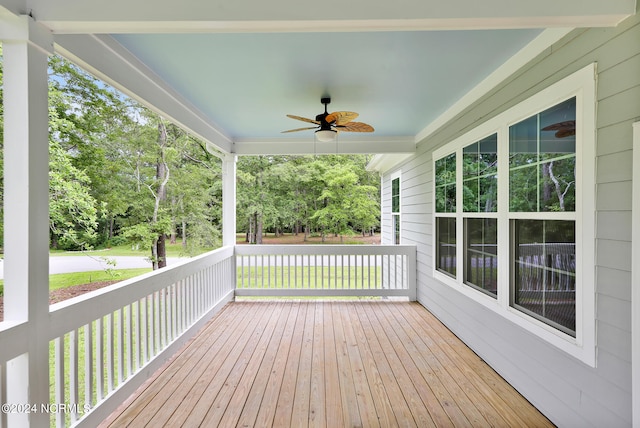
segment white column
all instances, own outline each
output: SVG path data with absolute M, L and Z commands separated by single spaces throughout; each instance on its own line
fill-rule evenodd
M 222 166 L 223 192 L 222 222 L 223 246 L 230 246 L 235 245 L 236 241 L 236 165 L 237 157 L 233 154 L 227 154 L 223 160 Z
M 22 355 L 7 363 L 7 403 L 49 403 L 48 348 L 47 334 L 49 313 L 48 294 L 48 251 L 49 247 L 48 208 L 48 88 L 47 57 L 53 50 L 53 36 L 28 16 L 3 19 L 0 34 L 3 44 L 4 104 L 4 238 L 5 253 L 4 262 L 4 312 L 6 321 L 28 322 L 29 346 Z M 49 415 L 38 413 L 7 414 L 8 426 L 49 426 Z

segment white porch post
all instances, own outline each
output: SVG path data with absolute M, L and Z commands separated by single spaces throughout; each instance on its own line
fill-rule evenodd
M 7 385 L 7 403 L 37 405 L 49 402 L 48 349 L 47 332 L 49 312 L 48 295 L 48 250 L 49 246 L 48 223 L 48 94 L 47 56 L 53 51 L 53 36 L 28 16 L 3 19 L 0 37 L 3 41 L 4 105 L 4 242 L 5 249 L 4 268 L 4 304 L 5 322 L 27 322 L 29 335 L 27 352 L 7 363 L 6 369 Z M 49 415 L 39 412 L 6 415 L 9 426 L 49 426 Z
M 236 242 L 236 165 L 237 157 L 233 154 L 227 154 L 223 160 L 222 168 L 223 178 L 223 198 L 222 217 L 223 223 L 222 227 L 223 241 L 223 246 L 233 246 Z

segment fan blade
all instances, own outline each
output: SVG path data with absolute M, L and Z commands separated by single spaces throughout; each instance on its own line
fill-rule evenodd
M 294 115 L 289 115 L 288 113 L 287 117 L 305 122 L 312 123 L 317 125 L 321 125 L 320 124 L 318 121 L 302 117 Z
M 575 120 L 571 120 L 569 121 L 565 121 L 556 123 L 541 129 L 544 131 L 557 131 L 554 135 L 558 138 L 563 138 L 575 135 L 576 131 L 575 126 Z
M 335 125 L 344 125 L 350 122 L 358 117 L 359 115 L 358 113 L 345 111 L 334 112 L 329 114 L 325 119 L 327 123 L 332 123 Z
M 345 125 L 340 125 L 334 126 L 338 131 L 349 132 L 374 132 L 374 128 L 366 123 L 358 122 L 350 122 Z
M 285 131 L 280 132 L 282 133 L 286 133 L 302 131 L 306 130 L 317 129 L 317 127 L 304 127 L 306 128 L 301 128 L 293 129 Z

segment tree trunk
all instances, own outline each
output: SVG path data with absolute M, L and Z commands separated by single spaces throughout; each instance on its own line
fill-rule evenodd
M 256 244 L 262 244 L 263 226 L 262 216 L 256 213 Z
M 160 148 L 160 157 L 157 162 L 156 167 L 156 178 L 159 183 L 157 191 L 155 193 L 155 203 L 152 222 L 157 224 L 160 205 L 162 201 L 166 200 L 167 185 L 170 175 L 170 171 L 165 159 L 165 149 L 167 142 L 167 137 L 166 128 L 161 121 L 158 125 L 158 144 Z M 154 270 L 161 268 L 166 266 L 166 253 L 165 236 L 162 232 L 158 237 L 154 246 L 156 250 L 152 249 L 152 254 L 154 261 Z
M 158 236 L 158 242 L 156 245 L 158 249 L 158 269 L 162 269 L 162 268 L 167 266 L 167 256 L 166 237 L 165 235 L 162 235 Z
M 111 239 L 113 238 L 114 226 L 115 221 L 114 217 L 111 217 L 109 221 L 109 233 L 108 238 Z
M 182 248 L 185 249 L 187 248 L 187 240 L 186 227 L 186 223 L 183 219 L 182 224 L 182 231 L 181 229 L 182 237 Z
M 172 217 L 172 221 L 171 224 L 172 226 L 170 238 L 170 244 L 176 245 L 177 235 L 177 226 L 175 213 Z M 177 205 L 175 196 L 172 199 L 172 206 L 176 206 Z

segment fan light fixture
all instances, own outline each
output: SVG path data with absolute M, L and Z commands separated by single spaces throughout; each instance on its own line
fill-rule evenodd
M 316 126 L 288 130 L 281 132 L 286 133 L 316 129 L 315 134 L 315 141 L 324 143 L 336 141 L 338 132 L 374 132 L 374 128 L 366 123 L 352 121 L 359 116 L 358 113 L 347 111 L 339 111 L 328 114 L 327 106 L 332 100 L 328 97 L 323 97 L 320 102 L 324 105 L 324 113 L 317 115 L 315 120 L 295 115 L 287 115 L 287 117 L 297 120 L 313 124 Z
M 315 132 L 315 137 L 318 142 L 324 142 L 322 143 L 331 142 L 336 141 L 337 131 L 333 130 L 322 130 L 322 129 Z

